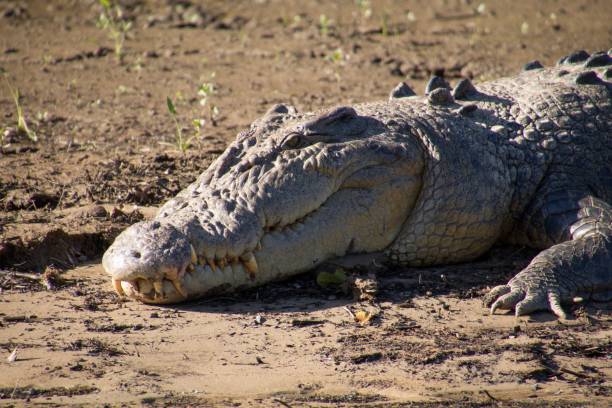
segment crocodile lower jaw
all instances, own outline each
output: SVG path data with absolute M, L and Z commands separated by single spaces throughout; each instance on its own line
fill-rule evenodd
M 191 262 L 181 271 L 167 271 L 162 278 L 154 279 L 139 278 L 132 280 L 121 280 L 112 278 L 112 285 L 118 295 L 135 299 L 145 303 L 162 304 L 181 302 L 191 297 L 196 297 L 202 294 L 190 292 L 189 288 L 197 287 L 195 280 L 205 279 L 210 280 L 211 289 L 217 283 L 223 286 L 223 277 L 241 275 L 248 276 L 249 279 L 254 280 L 258 271 L 258 266 L 256 258 L 253 252 L 249 251 L 238 257 L 227 257 L 219 259 L 209 259 L 197 255 L 192 246 Z

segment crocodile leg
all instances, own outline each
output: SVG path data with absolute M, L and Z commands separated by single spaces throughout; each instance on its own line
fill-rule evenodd
M 531 213 L 530 228 L 527 232 L 533 245 L 548 246 L 552 240 L 553 245 L 536 256 L 529 265 L 506 284 L 493 288 L 485 298 L 485 304 L 490 307 L 491 313 L 498 309 L 515 309 L 516 316 L 528 314 L 540 310 L 550 310 L 561 318 L 567 318 L 561 304 L 570 302 L 576 297 L 591 298 L 594 293 L 603 292 L 612 288 L 612 207 L 605 202 L 590 195 L 584 195 L 579 199 L 577 193 L 570 190 L 558 190 L 545 196 L 547 202 Z

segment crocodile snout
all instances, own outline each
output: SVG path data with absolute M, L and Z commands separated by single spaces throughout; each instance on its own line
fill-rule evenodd
M 135 224 L 120 234 L 104 254 L 102 264 L 106 272 L 110 274 L 116 291 L 120 294 L 126 294 L 131 297 L 135 297 L 147 302 L 160 303 L 176 302 L 185 299 L 188 295 L 181 280 L 187 269 L 194 261 L 195 254 L 187 237 L 174 226 L 158 221 L 147 221 Z

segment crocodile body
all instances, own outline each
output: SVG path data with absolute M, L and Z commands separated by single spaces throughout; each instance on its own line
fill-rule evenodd
M 589 55 L 582 50 L 562 59 L 556 67 L 544 68 L 537 62 L 529 63 L 520 75 L 475 85 L 464 79 L 451 90 L 442 78 L 432 78 L 424 96 L 416 96 L 404 82 L 393 90 L 389 100 L 303 114 L 286 105 L 277 105 L 243 132 L 196 181 L 163 206 L 154 220 L 135 224 L 120 235 L 102 258 L 118 293 L 151 303 L 168 303 L 258 285 L 305 271 L 330 258 L 353 253 L 384 251 L 392 264 L 418 266 L 464 262 L 477 258 L 499 240 L 542 249 L 532 262 L 508 283 L 494 288 L 484 300 L 492 309 L 514 309 L 517 315 L 545 309 L 565 317 L 561 304 L 578 296 L 586 297 L 612 290 L 612 57 L 606 52 Z

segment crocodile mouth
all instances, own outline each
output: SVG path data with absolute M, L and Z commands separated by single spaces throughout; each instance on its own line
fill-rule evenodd
M 253 239 L 240 255 L 222 249 L 213 251 L 196 243 L 194 237 L 209 240 L 199 231 L 175 227 L 169 223 L 161 222 L 162 226 L 155 229 L 152 225 L 161 221 L 144 222 L 139 226 L 135 225 L 123 232 L 102 259 L 104 267 L 113 276 L 112 283 L 117 293 L 146 303 L 161 304 L 177 303 L 187 300 L 251 288 L 271 281 L 280 280 L 311 269 L 328 259 L 356 252 L 371 252 L 381 250 L 393 242 L 412 207 L 420 184 L 415 177 L 397 176 L 392 172 L 383 179 L 392 181 L 393 189 L 383 189 L 380 183 L 369 189 L 370 182 L 347 182 L 321 199 L 318 205 L 281 223 L 274 218 L 247 232 Z M 136 248 L 147 248 L 140 259 L 129 258 Z M 227 245 L 228 241 L 214 240 L 209 241 Z M 347 214 L 352 214 L 351 222 L 347 222 Z M 413 200 L 399 200 L 407 196 Z
M 196 295 L 200 297 L 201 293 L 192 293 L 189 288 L 201 286 L 201 280 L 206 280 L 211 290 L 225 286 L 222 278 L 230 276 L 237 280 L 240 275 L 251 280 L 255 280 L 258 269 L 257 261 L 253 251 L 249 251 L 238 257 L 226 257 L 219 259 L 212 259 L 197 255 L 195 249 L 191 245 L 191 260 L 181 268 L 169 268 L 162 273 L 162 277 L 155 279 L 141 277 L 127 280 L 112 278 L 112 285 L 119 296 L 133 298 L 148 303 L 162 304 L 180 302 Z
M 156 268 L 154 273 L 143 272 L 115 276 L 111 278 L 113 286 L 118 295 L 153 304 L 164 304 L 175 303 L 212 294 L 218 294 L 242 288 L 252 287 L 270 280 L 270 276 L 278 275 L 277 267 L 288 259 L 277 259 L 284 253 L 273 249 L 284 243 L 299 248 L 301 242 L 308 239 L 321 223 L 320 218 L 329 210 L 328 205 L 335 200 L 341 189 L 331 193 L 321 205 L 307 213 L 293 219 L 287 224 L 266 225 L 261 229 L 256 244 L 246 249 L 240 256 L 207 257 L 203 251 L 197 251 L 194 243 L 185 242 L 185 250 L 179 261 L 168 263 Z M 113 268 L 109 261 L 108 271 Z M 260 266 L 263 261 L 263 271 Z
M 282 241 L 299 240 L 299 232 L 303 230 L 313 215 L 317 214 L 321 208 L 325 206 L 325 202 L 321 207 L 289 223 L 285 225 L 265 226 L 256 245 L 251 249 L 238 256 L 226 256 L 219 258 L 206 257 L 203 253 L 199 255 L 193 245 L 189 243 L 190 253 L 189 261 L 178 267 L 168 265 L 156 273 L 154 277 L 135 276 L 131 279 L 125 279 L 111 278 L 113 287 L 118 295 L 135 299 L 145 303 L 158 304 L 164 304 L 180 302 L 192 298 L 201 297 L 209 293 L 219 293 L 240 287 L 252 286 L 264 280 L 257 274 L 260 270 L 257 257 L 263 248 L 262 242 L 266 241 L 270 246 L 275 242 Z

